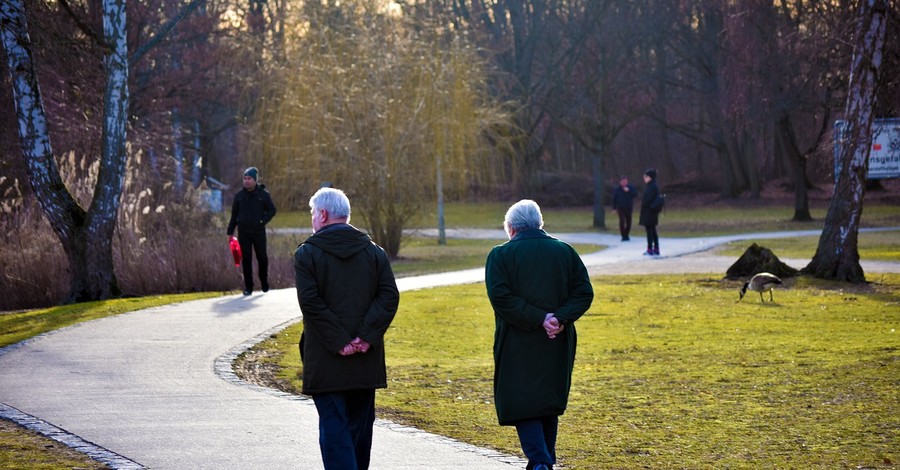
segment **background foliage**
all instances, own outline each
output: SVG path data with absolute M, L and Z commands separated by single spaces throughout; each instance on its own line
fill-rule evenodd
M 306 210 L 306 197 L 325 181 L 351 191 L 359 221 L 394 255 L 400 247 L 402 228 L 426 212 L 439 191 L 453 201 L 536 199 L 545 207 L 594 205 L 594 226 L 602 227 L 602 202 L 620 173 L 637 178 L 646 166 L 658 167 L 664 191 L 687 194 L 712 191 L 721 200 L 752 204 L 777 188 L 827 201 L 832 191 L 831 122 L 841 117 L 858 2 L 714 1 L 675 3 L 662 1 L 472 0 L 401 1 L 207 0 L 130 66 L 129 173 L 115 243 L 125 293 L 226 288 L 235 282 L 217 247 L 219 220 L 202 211 L 196 191 L 221 188 L 220 200 L 227 209 L 245 166 L 258 165 L 282 213 Z M 103 84 L 98 1 L 26 0 L 26 14 L 54 149 L 68 186 L 86 205 L 100 156 Z M 0 68 L 0 220 L 5 238 L 3 288 L 31 304 L 58 298 L 52 291 L 71 272 L 37 210 L 19 146 L 9 72 Z M 183 0 L 128 1 L 128 43 L 134 48 L 147 44 L 157 31 L 189 3 Z M 875 108 L 878 118 L 898 115 L 900 42 L 888 40 Z M 888 0 L 887 38 L 898 36 L 898 4 Z M 137 279 L 131 269 L 155 274 L 155 288 Z M 25 269 L 39 255 L 49 260 L 41 271 Z

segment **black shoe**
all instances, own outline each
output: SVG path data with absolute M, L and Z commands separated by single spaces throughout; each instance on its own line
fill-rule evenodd
M 251 295 L 252 291 L 250 290 L 244 290 L 243 293 L 244 296 L 248 296 Z
M 626 236 L 622 238 L 622 241 L 630 241 L 630 237 Z
M 543 463 L 538 463 L 540 464 L 536 464 L 533 468 L 533 470 L 551 470 L 552 467 L 548 465 Z
M 263 282 L 262 285 L 262 289 L 261 289 L 264 293 L 269 291 L 269 286 L 268 282 Z

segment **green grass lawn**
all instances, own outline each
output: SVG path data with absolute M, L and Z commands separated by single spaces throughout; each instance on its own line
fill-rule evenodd
M 694 276 L 599 278 L 597 305 L 582 322 L 580 353 L 570 410 L 564 418 L 560 450 L 570 468 L 743 467 L 844 467 L 882 464 L 881 454 L 897 463 L 898 422 L 895 411 L 883 403 L 898 403 L 898 345 L 893 332 L 882 343 L 883 323 L 896 330 L 898 275 L 868 275 L 878 285 L 874 292 L 848 293 L 853 287 L 827 289 L 807 281 L 776 294 L 777 304 L 763 306 L 753 302 L 734 303 L 738 286 Z M 481 285 L 403 293 L 401 312 L 388 337 L 391 387 L 378 395 L 381 415 L 480 445 L 518 452 L 513 431 L 495 426 L 490 393 L 490 340 L 493 324 Z M 0 348 L 44 332 L 97 318 L 221 293 L 204 293 L 93 302 L 24 312 L 0 313 Z M 808 228 L 789 223 L 790 210 L 720 208 L 681 210 L 674 208 L 665 213 L 660 225 L 663 237 L 731 233 L 742 231 L 820 229 L 824 210 Z M 454 240 L 439 248 L 433 239 L 408 238 L 393 266 L 399 276 L 483 266 L 486 253 L 500 241 Z M 0 468 L 17 468 L 27 461 L 36 468 L 103 468 L 88 459 L 72 461 L 66 448 L 14 426 L 1 426 L 0 431 Z M 448 227 L 499 228 L 508 203 L 447 205 Z M 591 230 L 590 208 L 545 209 L 545 226 L 552 234 Z M 861 258 L 898 261 L 898 241 L 895 233 L 860 234 Z M 288 353 L 278 360 L 287 379 L 296 379 L 298 325 L 273 339 L 272 347 Z M 759 241 L 784 258 L 811 258 L 818 238 Z M 862 226 L 900 226 L 900 208 L 889 206 L 867 206 Z M 309 227 L 309 213 L 279 213 L 272 226 Z M 272 251 L 290 254 L 298 241 L 293 237 Z M 740 242 L 721 253 L 739 257 L 748 243 Z M 430 214 L 417 221 L 415 227 L 432 227 Z M 575 247 L 582 255 L 602 248 L 587 245 Z M 760 395 L 768 390 L 778 406 L 773 407 Z M 785 409 L 793 399 L 808 409 Z M 789 437 L 777 437 L 780 430 L 791 431 Z M 420 337 L 433 346 L 423 350 Z M 837 332 L 851 334 L 847 343 Z M 733 349 L 747 343 L 746 352 Z M 861 340 L 871 334 L 871 344 Z
M 53 470 L 76 469 L 108 469 L 106 465 L 91 459 L 86 455 L 76 451 L 62 444 L 27 430 L 14 423 L 0 419 L 0 469 L 32 469 Z
M 878 275 L 872 285 L 855 288 L 802 278 L 794 279 L 775 292 L 776 303 L 736 302 L 739 283 L 693 275 L 595 277 L 596 304 L 578 323 L 579 347 L 569 409 L 560 422 L 559 456 L 566 468 L 874 468 L 899 461 L 900 421 L 895 409 L 900 400 L 900 274 Z M 400 311 L 386 337 L 389 387 L 377 393 L 378 416 L 478 445 L 520 455 L 514 429 L 497 426 L 492 401 L 492 358 L 493 315 L 481 284 L 403 292 Z M 282 388 L 297 391 L 300 367 L 296 344 L 303 325 L 297 324 L 258 346 L 278 355 L 265 359 L 281 368 Z
M 488 253 L 495 246 L 501 244 L 504 240 L 452 239 L 448 239 L 446 245 L 441 246 L 437 245 L 435 239 L 419 237 L 407 237 L 401 245 L 401 258 L 390 262 L 396 277 L 402 277 L 483 267 Z M 582 255 L 602 250 L 604 246 L 596 245 L 577 244 L 572 246 Z
M 754 243 L 770 249 L 780 258 L 790 258 L 811 260 L 814 255 L 818 245 L 819 237 L 795 237 L 797 238 L 750 240 L 745 240 L 724 245 L 715 249 L 716 254 L 737 258 L 741 256 L 748 246 Z M 858 250 L 861 260 L 900 262 L 900 231 L 886 231 L 882 232 L 859 233 Z
M 721 235 L 748 232 L 813 230 L 821 230 L 827 211 L 827 207 L 813 207 L 810 212 L 815 220 L 808 222 L 792 222 L 793 208 L 788 205 L 748 206 L 721 206 L 680 208 L 674 205 L 666 209 L 660 219 L 659 229 L 661 237 L 679 237 Z M 502 222 L 509 203 L 457 203 L 447 203 L 445 210 L 445 223 L 448 228 L 502 229 Z M 546 231 L 558 233 L 592 231 L 593 213 L 591 207 L 554 208 L 542 207 Z M 865 205 L 861 227 L 879 227 L 900 226 L 900 206 L 883 204 Z M 310 228 L 309 212 L 279 212 L 270 226 L 281 228 Z M 437 219 L 435 211 L 426 211 L 413 219 L 408 228 L 435 228 Z M 607 208 L 606 217 L 607 231 L 617 232 L 617 216 Z M 637 209 L 634 216 L 635 233 L 640 234 L 644 229 L 638 225 Z M 362 218 L 354 218 L 352 223 L 363 224 Z

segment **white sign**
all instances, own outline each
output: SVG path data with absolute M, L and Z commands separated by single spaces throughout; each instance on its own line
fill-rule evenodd
M 886 179 L 900 177 L 900 118 L 891 118 L 889 119 L 875 119 L 872 128 L 873 133 L 871 146 L 869 154 L 869 161 L 867 179 Z M 841 144 L 846 138 L 846 121 L 840 120 L 835 122 L 834 133 L 835 182 L 837 179 L 841 168 L 839 159 Z

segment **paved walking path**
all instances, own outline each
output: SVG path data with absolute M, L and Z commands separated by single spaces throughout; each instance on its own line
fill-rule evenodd
M 310 400 L 243 383 L 231 373 L 231 360 L 250 346 L 300 318 L 294 289 L 283 289 L 245 297 L 238 295 L 148 309 L 89 322 L 47 334 L 0 350 L 0 416 L 25 424 L 116 468 L 193 469 L 296 468 L 321 469 L 317 437 L 317 416 Z M 663 258 L 642 257 L 643 239 L 620 243 L 617 236 L 587 233 L 558 235 L 567 242 L 606 244 L 609 249 L 582 257 L 592 273 L 724 272 L 734 259 L 696 253 L 733 240 L 813 235 L 817 232 L 784 232 L 776 234 L 749 234 L 737 236 L 661 240 Z M 376 425 L 371 469 L 437 469 L 462 468 L 500 470 L 525 467 L 523 460 L 381 420 Z M 483 281 L 483 269 L 398 279 L 401 291 L 444 285 Z M 863 263 L 866 272 L 900 272 L 900 263 Z M 455 231 L 448 235 L 504 239 L 502 231 Z M 490 432 L 503 432 L 515 439 L 514 430 L 498 427 Z

